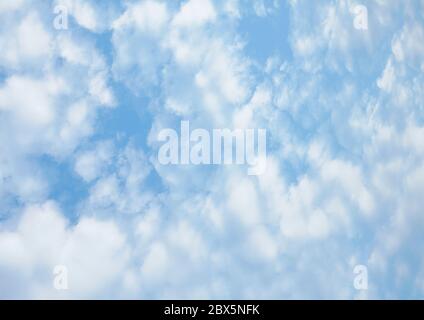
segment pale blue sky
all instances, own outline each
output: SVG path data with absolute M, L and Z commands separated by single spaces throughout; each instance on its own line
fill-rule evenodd
M 208 298 L 293 299 L 422 298 L 424 293 L 423 243 L 424 133 L 424 34 L 424 1 L 369 1 L 199 0 L 169 1 L 151 0 L 117 1 L 59 0 L 42 2 L 26 0 L 0 4 L 0 246 L 0 298 Z M 193 128 L 265 128 L 267 132 L 267 171 L 259 176 L 248 176 L 245 166 L 165 166 L 158 163 L 158 131 L 163 128 L 179 128 L 181 120 L 189 120 Z M 55 290 L 53 269 L 57 264 L 68 268 L 68 290 Z M 368 272 L 368 290 L 358 290 L 353 286 L 356 265 L 366 265 Z M 67 29 L 55 29 L 53 9 L 58 5 L 68 13 Z M 367 10 L 367 29 L 357 28 L 355 10 L 359 6 Z

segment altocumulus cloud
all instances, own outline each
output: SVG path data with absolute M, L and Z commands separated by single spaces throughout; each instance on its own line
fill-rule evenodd
M 27 0 L 0 3 L 0 241 L 0 297 L 9 298 L 422 298 L 424 294 L 423 216 L 424 162 L 424 41 L 423 1 L 288 1 L 196 0 L 174 1 L 103 1 L 61 0 L 40 2 Z M 267 164 L 265 173 L 250 177 L 242 166 L 161 165 L 156 156 L 161 145 L 156 138 L 162 128 L 178 129 L 184 119 L 194 128 L 267 128 Z M 353 283 L 357 264 L 368 268 L 368 290 L 356 290 Z M 68 290 L 57 290 L 54 285 L 54 266 L 66 266 Z M 67 10 L 68 28 L 60 31 L 53 26 L 56 5 Z M 366 29 L 355 27 L 355 8 L 365 4 L 369 17 Z M 265 43 L 267 39 L 279 39 L 278 47 Z

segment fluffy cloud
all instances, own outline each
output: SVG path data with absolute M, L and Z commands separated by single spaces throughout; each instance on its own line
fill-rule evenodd
M 45 200 L 49 187 L 45 174 L 36 161 L 30 161 L 28 157 L 41 157 L 45 155 L 59 159 L 63 159 L 73 152 L 81 141 L 92 133 L 97 111 L 102 107 L 114 106 L 114 96 L 108 84 L 108 69 L 104 58 L 90 42 L 66 32 L 54 30 L 52 21 L 54 17 L 49 6 L 36 7 L 29 2 L 21 7 L 7 7 L 0 13 L 5 20 L 5 25 L 0 31 L 0 45 L 1 49 L 0 60 L 2 80 L 0 84 L 0 104 L 1 160 L 4 164 L 0 173 L 0 177 L 4 182 L 2 188 L 2 210 L 9 208 L 7 204 L 15 198 L 19 203 L 38 200 Z
M 1 287 L 1 292 L 4 298 L 81 298 L 95 295 L 102 296 L 117 283 L 123 286 L 121 274 L 125 273 L 128 266 L 129 253 L 124 236 L 114 222 L 97 220 L 93 218 L 82 218 L 77 225 L 70 226 L 54 202 L 47 202 L 41 205 L 27 207 L 20 218 L 15 230 L 3 230 L 0 236 L 0 252 L 2 259 L 0 266 L 2 282 Z M 59 291 L 54 288 L 55 266 L 65 266 L 67 271 L 69 285 L 68 290 Z
M 0 15 L 5 16 L 5 28 L 0 30 L 0 177 L 1 213 L 0 234 L 0 291 L 9 297 L 110 298 L 124 297 L 155 298 L 388 298 L 423 297 L 424 275 L 420 267 L 424 258 L 419 246 L 424 225 L 421 212 L 423 201 L 419 191 L 424 187 L 422 114 L 424 49 L 418 40 L 423 36 L 422 1 L 406 1 L 402 9 L 381 1 L 367 2 L 368 30 L 357 29 L 354 24 L 357 1 L 288 1 L 290 24 L 286 50 L 276 51 L 263 63 L 255 60 L 255 53 L 245 45 L 254 36 L 244 22 L 275 18 L 284 5 L 277 1 L 256 1 L 250 4 L 236 1 L 189 0 L 180 2 L 146 0 L 120 3 L 66 0 L 49 3 L 69 8 L 71 30 L 56 31 L 41 9 L 31 4 L 0 5 Z M 163 127 L 179 129 L 180 120 L 189 120 L 192 128 L 267 128 L 268 155 L 266 172 L 259 176 L 248 176 L 242 166 L 163 166 L 157 162 L 157 134 Z M 76 203 L 72 212 L 58 209 L 62 198 L 53 195 L 46 157 L 60 163 Z M 364 263 L 369 269 L 369 291 L 361 292 L 352 287 L 354 266 Z M 69 291 L 53 290 L 53 266 L 62 264 L 69 269 Z

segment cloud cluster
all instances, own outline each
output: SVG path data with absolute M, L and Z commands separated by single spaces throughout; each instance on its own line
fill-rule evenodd
M 0 33 L 0 182 L 0 257 L 0 297 L 51 298 L 415 298 L 424 296 L 423 255 L 419 247 L 424 226 L 421 191 L 424 187 L 423 93 L 424 47 L 419 40 L 424 36 L 423 1 L 406 0 L 402 8 L 380 1 L 367 1 L 368 29 L 355 29 L 355 6 L 363 4 L 356 1 L 257 1 L 250 3 L 239 1 L 186 0 L 182 2 L 150 0 L 96 3 L 76 0 L 62 0 L 43 5 L 18 1 L 11 5 L 0 5 L 0 17 L 6 19 Z M 178 128 L 181 120 L 189 120 L 193 128 L 267 128 L 269 154 L 265 173 L 249 177 L 241 166 L 164 166 L 157 162 L 157 134 L 161 128 Z M 287 8 L 291 20 L 287 41 L 289 53 L 276 52 L 260 63 L 249 48 L 249 30 L 243 30 L 243 21 L 270 19 Z M 77 212 L 67 212 L 51 190 L 46 156 L 73 173 Z M 128 94 L 137 103 L 133 106 L 146 135 L 111 130 L 104 134 L 108 110 L 116 119 L 127 111 Z M 54 30 L 51 11 L 56 4 L 69 9 L 69 30 Z M 54 289 L 52 272 L 57 264 L 68 267 L 69 289 L 63 291 Z M 355 265 L 366 265 L 369 273 L 369 290 L 360 292 L 353 287 Z

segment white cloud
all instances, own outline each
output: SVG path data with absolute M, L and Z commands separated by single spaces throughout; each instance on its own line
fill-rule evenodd
M 423 175 L 422 73 L 421 23 L 410 0 L 402 10 L 377 0 L 367 4 L 370 18 L 368 31 L 355 30 L 350 9 L 356 2 L 340 0 L 331 3 L 290 0 L 290 46 L 292 57 L 284 52 L 269 58 L 265 68 L 248 57 L 241 21 L 245 12 L 238 1 L 188 0 L 177 6 L 171 2 L 146 0 L 119 5 L 65 0 L 78 27 L 74 32 L 54 32 L 38 10 L 18 15 L 17 7 L 0 5 L 0 14 L 9 13 L 5 29 L 0 29 L 0 63 L 4 77 L 0 83 L 0 150 L 1 208 L 12 218 L 0 223 L 0 291 L 14 297 L 276 298 L 350 298 L 359 296 L 351 286 L 353 265 L 366 263 L 373 277 L 366 298 L 393 297 L 409 291 L 398 284 L 417 277 L 414 287 L 422 288 L 422 275 L 403 253 L 410 252 L 423 259 L 419 245 L 424 224 L 421 216 Z M 176 126 L 181 118 L 190 119 L 190 125 L 201 127 L 266 127 L 270 141 L 267 170 L 259 177 L 247 177 L 239 167 L 164 167 L 155 162 L 155 135 L 160 128 Z M 115 80 L 126 85 L 137 102 L 150 129 L 147 148 L 118 139 L 84 142 L 99 125 L 98 109 L 120 103 L 109 85 L 109 67 Z M 49 181 L 43 166 L 32 159 L 49 155 L 66 167 L 70 165 L 81 178 L 78 182 L 89 191 L 87 197 L 77 195 L 73 225 L 49 199 Z M 69 292 L 55 292 L 52 287 L 52 267 L 58 263 L 69 267 Z M 114 54 L 106 59 L 96 47 L 98 33 L 111 30 Z M 272 6 L 257 0 L 254 12 L 266 20 Z M 28 39 L 30 31 L 25 21 L 34 26 L 35 37 Z M 11 204 L 17 199 L 24 211 Z
M 0 38 L 0 64 L 2 67 L 18 69 L 28 66 L 32 67 L 38 64 L 44 64 L 46 59 L 50 58 L 52 45 L 52 37 L 43 25 L 37 12 L 32 12 L 20 19 L 15 16 L 2 17 L 5 21 L 5 28 L 0 29 L 2 35 Z
M 101 221 L 87 217 L 80 220 L 77 225 L 71 227 L 53 202 L 47 202 L 43 204 L 31 206 L 25 209 L 16 230 L 0 232 L 0 254 L 3 258 L 0 267 L 4 278 L 4 271 L 18 283 L 22 281 L 26 283 L 25 291 L 17 292 L 15 298 L 27 298 L 31 297 L 44 298 L 80 298 L 95 296 L 101 297 L 113 283 L 122 281 L 121 275 L 128 266 L 128 251 L 125 238 L 115 224 L 109 221 Z M 56 290 L 53 286 L 54 275 L 53 270 L 56 265 L 64 265 L 68 271 L 68 290 L 64 291 Z M 1 293 L 14 292 L 14 283 L 1 282 Z
M 395 80 L 395 72 L 391 60 L 389 60 L 387 64 L 381 77 L 377 81 L 377 83 L 378 87 L 386 91 L 391 91 L 393 84 Z
M 154 33 L 158 33 L 163 29 L 169 18 L 168 10 L 166 4 L 161 2 L 149 0 L 147 1 L 139 2 L 135 4 L 129 6 L 125 12 L 119 18 L 114 21 L 113 26 L 114 30 L 124 29 L 133 25 L 142 32 Z
M 182 5 L 179 12 L 174 16 L 172 23 L 174 27 L 185 27 L 190 28 L 197 27 L 209 22 L 213 22 L 216 18 L 217 13 L 216 12 L 212 2 L 208 0 L 189 0 Z
M 72 0 L 55 0 L 53 8 L 57 6 L 58 7 L 66 9 L 65 14 L 71 15 L 79 26 L 91 32 L 98 33 L 104 32 L 110 29 L 112 21 L 119 15 L 121 10 L 119 2 L 112 0 L 106 0 L 99 2 L 94 1 Z
M 12 113 L 17 122 L 21 122 L 26 126 L 37 127 L 51 124 L 55 116 L 53 106 L 52 96 L 55 95 L 58 90 L 54 84 L 55 80 L 53 79 L 49 79 L 42 81 L 34 79 L 16 76 L 12 76 L 6 80 L 5 84 L 0 90 L 0 109 Z
M 25 0 L 15 0 L 17 1 L 9 2 L 2 2 L 0 5 L 0 13 L 3 13 L 17 10 L 21 8 L 25 2 L 23 1 Z
M 93 149 L 83 152 L 76 158 L 74 168 L 79 175 L 86 181 L 92 183 L 90 190 L 89 196 L 83 203 L 82 211 L 88 213 L 96 211 L 99 215 L 103 213 L 108 216 L 121 213 L 130 214 L 138 214 L 142 212 L 146 209 L 146 205 L 152 200 L 152 196 L 145 186 L 145 181 L 151 169 L 143 152 L 135 147 L 133 143 L 128 143 L 122 150 L 117 150 L 111 141 L 104 141 L 99 143 Z
M 113 144 L 109 141 L 104 142 L 100 142 L 94 150 L 90 150 L 79 155 L 76 160 L 75 165 L 75 171 L 85 180 L 89 182 L 99 177 L 103 171 L 110 162 L 113 155 Z

